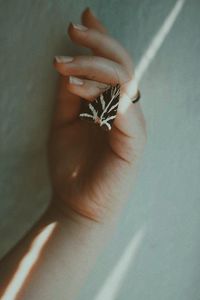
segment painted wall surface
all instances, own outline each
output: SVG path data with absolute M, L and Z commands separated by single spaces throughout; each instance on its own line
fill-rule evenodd
M 72 45 L 65 33 L 69 21 L 79 22 L 79 17 L 82 10 L 89 5 L 103 21 L 110 31 L 130 52 L 141 75 L 140 87 L 142 94 L 141 102 L 146 116 L 148 128 L 148 142 L 141 170 L 134 193 L 130 198 L 124 210 L 116 232 L 95 267 L 80 295 L 80 300 L 90 299 L 101 300 L 130 300 L 134 299 L 147 300 L 200 300 L 200 289 L 199 285 L 200 271 L 199 263 L 200 241 L 200 84 L 199 72 L 200 68 L 200 0 L 189 1 L 129 0 L 74 1 L 70 0 L 48 1 L 36 1 L 26 0 L 14 1 L 0 1 L 0 126 L 0 257 L 4 255 L 38 219 L 46 207 L 51 195 L 46 158 L 46 144 L 53 107 L 57 75 L 51 66 L 54 54 L 73 54 L 81 52 L 76 46 Z

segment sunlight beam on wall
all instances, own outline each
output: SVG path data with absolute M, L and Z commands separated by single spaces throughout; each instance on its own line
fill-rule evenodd
M 140 230 L 133 238 L 129 244 L 124 251 L 117 265 L 108 276 L 104 284 L 100 290 L 94 300 L 113 300 L 116 298 L 122 284 L 125 275 L 129 269 L 131 262 L 135 256 L 137 252 L 142 240 L 144 236 L 144 230 Z M 173 8 L 165 20 L 163 24 L 154 37 L 151 41 L 149 46 L 143 55 L 137 66 L 135 71 L 136 79 L 133 80 L 128 87 L 128 95 L 134 94 L 136 88 L 136 84 L 139 83 L 145 73 L 149 67 L 152 61 L 156 55 L 173 26 L 175 22 L 183 7 L 185 0 L 178 0 Z M 128 108 L 132 104 L 126 95 L 123 95 L 124 98 L 120 105 L 120 113 L 125 113 Z
M 178 0 L 171 11 L 166 18 L 163 23 L 163 24 L 153 38 L 150 43 L 147 49 L 144 53 L 141 59 L 135 69 L 135 78 L 130 83 L 127 87 L 127 94 L 130 95 L 134 95 L 138 84 L 149 67 L 152 61 L 161 47 L 164 41 L 171 30 L 176 20 L 182 9 L 185 2 L 185 0 Z M 132 103 L 129 101 L 127 101 L 126 96 L 125 96 L 120 107 L 120 113 L 125 113 L 125 112 Z
M 182 9 L 185 2 L 185 0 L 178 0 L 173 8 L 170 13 L 165 20 L 163 24 L 157 33 L 152 40 L 149 46 L 142 57 L 137 67 L 136 68 L 136 73 L 137 81 L 139 82 L 148 68 L 153 59 L 162 45 L 167 36 L 171 30 L 178 16 Z
M 94 300 L 114 300 L 120 288 L 123 281 L 124 276 L 127 272 L 131 263 L 136 255 L 143 239 L 144 237 L 144 228 L 141 228 L 135 235 L 126 248 L 124 252 L 116 266 L 108 277 L 106 281 Z

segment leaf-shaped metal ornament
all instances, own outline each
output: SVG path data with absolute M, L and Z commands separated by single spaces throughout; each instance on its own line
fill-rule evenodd
M 94 100 L 90 102 L 83 100 L 81 106 L 81 111 L 79 115 L 80 119 L 94 122 L 95 124 L 99 126 L 104 130 L 108 131 L 112 129 L 112 124 L 117 114 L 118 104 L 119 106 L 120 92 L 120 85 L 118 84 L 114 86 L 111 86 Z

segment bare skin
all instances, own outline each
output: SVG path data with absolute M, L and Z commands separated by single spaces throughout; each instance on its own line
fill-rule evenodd
M 69 35 L 72 41 L 82 46 L 92 49 L 92 56 L 75 56 L 72 62 L 64 63 L 66 57 L 59 57 L 54 62 L 54 66 L 60 74 L 60 83 L 56 109 L 50 141 L 49 153 L 52 182 L 55 194 L 54 198 L 63 211 L 67 205 L 77 212 L 91 219 L 100 220 L 113 208 L 112 201 L 119 202 L 117 199 L 125 198 L 133 179 L 134 170 L 143 150 L 146 137 L 144 117 L 139 103 L 131 104 L 125 113 L 120 113 L 120 106 L 117 117 L 114 122 L 113 129 L 109 132 L 104 132 L 98 127 L 82 121 L 78 118 L 80 107 L 81 97 L 87 101 L 91 101 L 111 84 L 116 84 L 120 81 L 122 98 L 127 92 L 127 85 L 134 81 L 134 75 L 131 58 L 125 49 L 109 35 L 103 25 L 95 17 L 88 8 L 82 15 L 82 24 L 87 27 L 80 31 L 70 23 L 68 30 Z M 83 81 L 82 85 L 72 84 L 70 76 L 77 77 Z M 134 97 L 136 90 L 129 97 Z
M 50 173 L 53 190 L 53 199 L 45 213 L 30 231 L 0 263 L 0 276 L 1 280 L 0 291 L 1 299 L 23 299 L 27 300 L 44 299 L 48 300 L 57 299 L 75 299 L 95 261 L 101 248 L 105 245 L 107 238 L 112 232 L 115 223 L 134 183 L 146 139 L 145 121 L 139 102 L 132 104 L 131 99 L 137 92 L 137 86 L 134 75 L 132 59 L 125 49 L 114 39 L 108 34 L 107 30 L 88 8 L 82 14 L 82 27 L 70 24 L 67 32 L 73 42 L 92 50 L 92 55 L 71 57 L 55 57 L 53 65 L 60 75 L 58 92 L 49 140 L 48 150 Z M 85 101 L 91 101 L 109 86 L 120 83 L 121 91 L 120 100 L 117 115 L 111 131 L 107 132 L 102 130 L 98 125 L 79 120 L 78 115 L 80 111 L 81 97 Z M 30 259 L 37 256 L 34 252 L 30 257 L 28 263 L 29 268 L 25 278 L 16 289 L 15 296 L 9 296 L 12 291 L 12 282 L 22 275 L 20 266 L 27 254 L 31 253 L 38 244 L 38 239 L 42 233 L 42 249 L 38 252 L 36 261 L 31 265 Z

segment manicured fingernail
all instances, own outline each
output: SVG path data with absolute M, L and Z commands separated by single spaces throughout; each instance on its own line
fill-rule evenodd
M 82 31 L 86 31 L 89 29 L 87 27 L 80 24 L 76 24 L 72 23 L 72 26 L 77 30 Z
M 68 63 L 73 61 L 74 57 L 68 56 L 55 56 L 55 59 L 57 63 Z
M 78 78 L 73 76 L 69 76 L 69 83 L 71 84 L 78 85 L 82 85 L 85 83 L 80 79 Z

